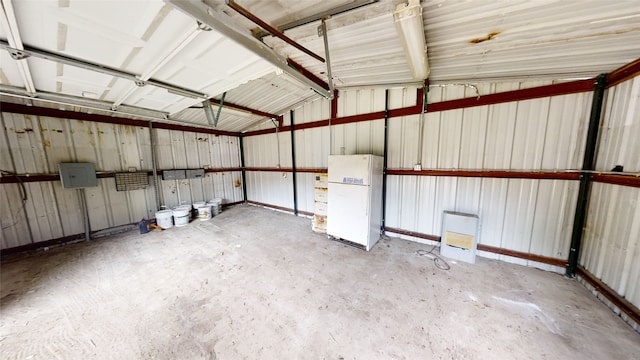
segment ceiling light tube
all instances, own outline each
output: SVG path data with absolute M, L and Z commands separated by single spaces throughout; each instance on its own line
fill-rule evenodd
M 396 11 L 393 13 L 395 26 L 401 39 L 404 51 L 411 70 L 412 75 L 415 80 L 424 80 L 428 78 L 430 71 L 427 58 L 427 50 L 422 13 L 422 7 L 419 0 L 408 0 L 407 4 L 400 4 L 396 7 Z

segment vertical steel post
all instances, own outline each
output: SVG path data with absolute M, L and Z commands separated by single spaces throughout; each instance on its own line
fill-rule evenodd
M 241 133 L 239 136 L 240 157 L 241 163 L 242 179 L 243 195 L 244 203 L 247 203 L 248 200 L 247 195 L 246 174 L 245 165 L 244 147 L 243 140 L 243 136 Z
M 571 242 L 566 273 L 566 277 L 574 277 L 578 263 L 583 234 L 584 226 L 588 210 L 588 204 L 591 181 L 591 173 L 595 168 L 595 161 L 599 129 L 606 86 L 607 74 L 600 74 L 596 79 L 594 85 L 594 90 L 584 156 L 578 197 L 574 219 Z
M 291 142 L 292 168 L 293 195 L 294 214 L 297 216 L 298 214 L 297 187 L 297 175 L 296 168 L 295 145 L 295 140 L 294 117 L 294 111 L 290 109 L 290 120 Z
M 381 212 L 382 216 L 381 223 L 381 234 L 385 234 L 386 207 L 387 174 L 388 154 L 388 132 L 389 110 L 389 91 L 387 88 L 385 91 L 385 100 L 384 123 L 384 134 L 383 167 L 382 192 L 382 207 Z
M 90 240 L 90 224 L 88 208 L 86 197 L 85 188 L 79 188 L 78 191 L 79 196 L 82 208 L 85 232 L 85 240 L 88 241 Z
M 159 188 L 158 189 L 159 184 L 157 170 L 156 150 L 153 132 L 153 128 L 152 121 L 149 121 L 149 128 L 150 144 L 152 167 L 153 179 L 156 207 L 154 211 L 154 215 L 160 208 L 161 204 L 160 205 Z

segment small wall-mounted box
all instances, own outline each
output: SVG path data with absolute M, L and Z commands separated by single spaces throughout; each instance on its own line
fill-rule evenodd
M 61 163 L 58 165 L 61 182 L 64 188 L 76 188 L 93 187 L 98 186 L 94 163 Z
M 163 180 L 179 180 L 186 179 L 186 174 L 185 170 L 164 170 L 163 173 Z
M 204 169 L 193 169 L 189 170 L 186 170 L 186 178 L 190 179 L 199 178 L 203 178 L 205 174 Z

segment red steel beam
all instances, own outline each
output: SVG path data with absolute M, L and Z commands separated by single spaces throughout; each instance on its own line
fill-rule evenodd
M 473 97 L 428 104 L 428 112 L 442 111 L 489 105 L 540 98 L 554 96 L 593 91 L 594 79 L 588 79 L 569 82 L 524 89 L 492 94 L 484 95 L 480 97 Z
M 597 291 L 610 301 L 610 302 L 627 315 L 638 324 L 640 324 L 640 310 L 625 298 L 621 296 L 601 280 L 592 274 L 582 266 L 578 265 L 577 268 L 577 275 L 581 277 Z
M 330 88 L 328 84 L 317 76 L 308 70 L 298 63 L 293 60 L 289 58 L 287 58 L 287 63 L 290 67 L 295 69 L 312 81 L 322 87 L 326 90 L 330 90 Z
M 473 97 L 428 104 L 428 112 L 444 111 L 470 107 L 481 106 L 553 96 L 563 95 L 589 91 L 593 90 L 594 79 L 589 79 L 544 86 L 527 89 L 517 90 L 494 94 L 485 95 L 479 98 Z M 384 111 L 375 112 L 342 117 L 332 117 L 331 124 L 335 125 L 367 121 L 384 119 Z M 423 88 L 418 88 L 416 94 L 416 105 L 397 109 L 390 109 L 388 114 L 390 118 L 414 115 L 420 114 L 422 110 L 423 92 Z M 295 125 L 297 130 L 307 129 L 328 126 L 329 119 Z M 244 136 L 253 136 L 274 133 L 276 129 L 266 129 L 244 133 Z M 286 131 L 291 130 L 285 126 L 279 131 Z
M 498 254 L 519 258 L 561 267 L 566 266 L 566 260 L 549 257 L 507 249 L 490 246 L 482 244 L 477 244 L 477 250 L 481 251 L 485 251 Z M 384 227 L 385 231 L 394 233 L 404 235 L 440 242 L 442 237 L 435 235 L 431 235 L 389 227 Z
M 10 113 L 52 117 L 94 122 L 143 127 L 149 127 L 149 121 L 124 118 L 97 114 L 90 114 L 86 113 L 33 106 L 28 106 L 19 104 L 0 102 L 0 111 Z M 226 131 L 222 131 L 208 128 L 202 128 L 191 126 L 165 123 L 159 122 L 153 122 L 153 127 L 157 129 L 177 130 L 181 131 L 203 133 L 218 135 L 235 136 L 239 136 L 239 133 Z
M 331 101 L 331 108 L 330 115 L 331 119 L 337 118 L 338 108 L 338 104 L 339 92 L 338 90 L 334 90 L 334 96 L 332 100 Z
M 226 0 L 227 5 L 243 16 L 261 27 L 273 35 L 279 38 L 301 51 L 319 61 L 324 63 L 325 59 L 293 40 L 280 31 L 264 21 L 249 11 L 238 4 L 233 0 Z
M 609 88 L 640 75 L 640 58 L 634 61 L 619 68 L 611 72 L 607 76 L 607 83 L 606 87 Z
M 292 172 L 292 168 L 264 167 L 246 167 L 244 171 L 261 172 Z M 296 168 L 296 172 L 301 173 L 327 173 L 327 168 Z
M 592 180 L 596 182 L 611 184 L 625 186 L 640 188 L 640 177 L 636 176 L 626 175 L 597 174 L 596 174 L 592 175 Z
M 288 168 L 268 167 L 245 167 L 245 171 L 260 172 L 292 172 L 292 168 Z
M 565 267 L 567 264 L 567 260 L 554 258 L 530 253 L 521 252 L 513 250 L 495 247 L 482 244 L 477 244 L 477 250 L 481 251 L 485 251 L 493 253 L 498 254 L 514 257 L 547 264 L 556 266 L 561 267 Z
M 415 171 L 411 169 L 387 169 L 387 175 L 402 175 L 425 176 L 439 176 L 462 177 L 489 178 L 507 178 L 530 179 L 550 179 L 573 180 L 579 180 L 582 174 L 578 172 L 546 172 L 542 171 L 538 172 L 516 171 L 510 171 L 498 170 L 494 171 L 490 170 L 427 170 Z
M 60 179 L 59 174 L 34 174 L 32 175 L 20 174 L 18 175 L 3 175 L 0 179 L 0 184 L 18 183 L 21 182 L 25 183 L 32 182 L 59 181 Z M 240 168 L 211 168 L 203 170 L 207 173 L 232 172 L 239 172 L 243 170 Z M 107 178 L 114 178 L 116 172 L 112 171 L 108 171 L 106 172 L 100 172 L 96 173 L 96 177 L 100 179 Z M 157 170 L 157 175 L 162 176 L 164 170 Z M 147 171 L 148 176 L 153 176 L 153 171 Z
M 265 112 L 255 109 L 240 105 L 228 102 L 229 101 L 224 101 L 222 106 L 241 111 L 247 112 L 256 115 L 277 119 L 281 116 Z M 213 105 L 220 106 L 220 100 L 216 99 L 210 99 L 210 101 Z
M 329 169 L 325 168 L 296 168 L 296 172 L 301 173 L 327 173 Z

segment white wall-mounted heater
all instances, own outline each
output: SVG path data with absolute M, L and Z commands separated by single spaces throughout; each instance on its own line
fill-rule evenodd
M 477 215 L 468 214 L 448 211 L 444 211 L 443 215 L 441 243 L 440 248 L 440 253 L 445 257 L 471 263 L 475 263 L 476 250 L 477 244 L 479 224 L 479 219 Z

